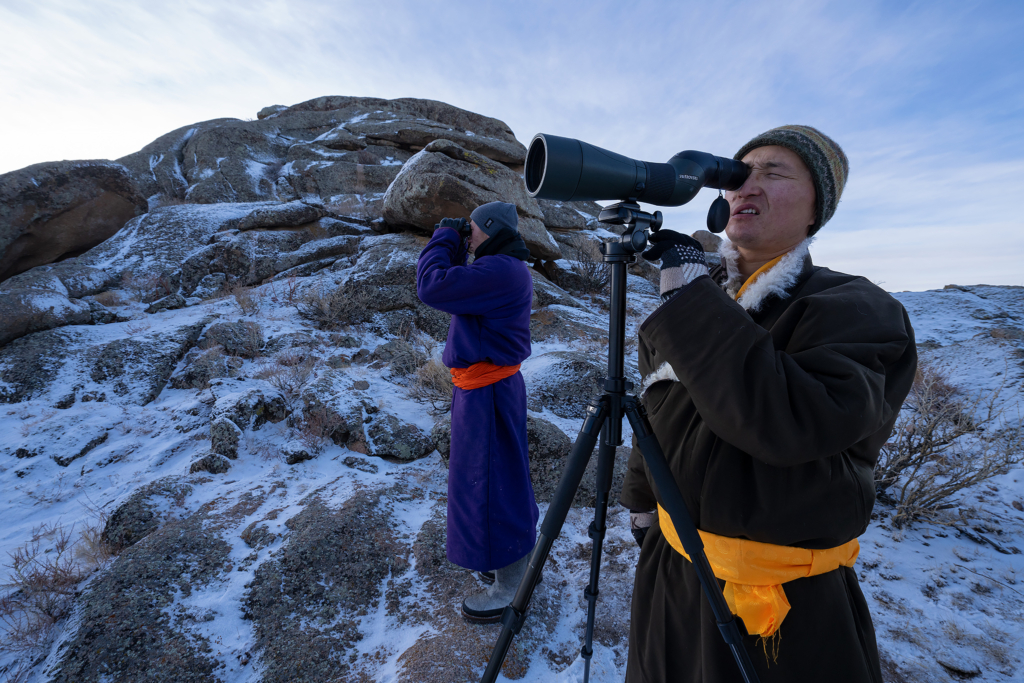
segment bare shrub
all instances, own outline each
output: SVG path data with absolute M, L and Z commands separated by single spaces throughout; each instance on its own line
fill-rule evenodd
M 437 414 L 449 412 L 453 396 L 453 384 L 450 371 L 438 358 L 432 358 L 414 372 L 410 393 L 411 397 L 419 401 L 431 404 L 432 411 Z
M 610 281 L 610 267 L 604 262 L 597 242 L 584 235 L 577 233 L 571 236 L 568 240 L 571 250 L 568 258 L 572 272 L 579 277 L 579 287 L 582 293 L 602 293 L 608 288 Z
M 334 289 L 319 287 L 310 289 L 297 299 L 296 307 L 300 316 L 314 323 L 320 328 L 329 330 L 352 324 L 367 322 L 371 319 L 374 308 L 374 296 L 369 288 L 357 286 L 351 287 L 342 286 Z
M 341 425 L 341 418 L 335 412 L 324 406 L 319 405 L 307 409 L 303 414 L 302 420 L 298 426 L 298 439 L 311 455 L 319 455 L 324 449 L 332 435 Z
M 10 571 L 8 582 L 0 587 L 5 591 L 0 597 L 0 624 L 4 625 L 6 632 L 1 643 L 10 650 L 24 652 L 37 650 L 44 646 L 54 625 L 70 614 L 77 586 L 87 575 L 89 570 L 76 560 L 70 530 L 59 524 L 36 533 L 31 540 L 9 553 L 10 561 L 6 566 Z M 53 536 L 53 547 L 45 550 L 40 540 L 47 536 Z
M 302 391 L 313 377 L 317 358 L 296 350 L 290 350 L 278 356 L 276 360 L 262 363 L 255 374 L 257 378 L 265 380 L 281 392 L 289 409 L 293 409 Z
M 15 668 L 1 671 L 0 672 L 6 674 L 5 683 L 26 683 L 29 681 L 33 666 L 33 664 L 28 662 L 19 662 L 15 665 L 11 664 Z
M 229 293 L 233 296 L 236 303 L 244 315 L 251 316 L 257 315 L 260 311 L 262 307 L 263 294 L 258 290 L 237 283 L 229 286 Z
M 298 279 L 294 276 L 289 276 L 285 282 L 285 292 L 288 305 L 295 306 L 299 300 L 299 290 Z
M 145 321 L 133 321 L 126 324 L 125 329 L 131 336 L 137 336 L 150 329 L 151 325 Z
M 879 500 L 891 503 L 897 508 L 892 521 L 897 529 L 919 520 L 937 521 L 938 512 L 956 506 L 952 498 L 962 491 L 1001 474 L 1024 459 L 1021 423 L 1002 426 L 1004 412 L 998 402 L 1000 389 L 969 396 L 952 386 L 939 371 L 929 365 L 922 365 L 890 439 L 882 448 L 875 470 L 875 485 Z

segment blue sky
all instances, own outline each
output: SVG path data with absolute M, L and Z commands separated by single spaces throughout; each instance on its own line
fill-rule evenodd
M 851 160 L 850 179 L 838 211 L 811 249 L 817 263 L 866 276 L 892 291 L 980 283 L 1024 285 L 1024 213 L 1020 208 L 1024 153 L 1024 2 L 588 2 L 222 2 L 0 1 L 0 173 L 43 161 L 67 158 L 117 158 L 182 125 L 217 117 L 251 118 L 268 104 L 292 104 L 327 94 L 438 99 L 506 121 L 525 144 L 537 131 L 576 137 L 630 156 L 661 162 L 685 148 L 729 156 L 750 137 L 778 124 L 801 123 L 816 126 L 842 144 Z M 666 210 L 667 226 L 691 232 L 701 227 L 714 193 L 706 189 L 688 206 Z

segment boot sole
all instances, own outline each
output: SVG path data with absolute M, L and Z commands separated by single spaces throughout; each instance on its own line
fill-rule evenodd
M 462 608 L 462 616 L 467 620 L 474 623 L 496 623 L 500 621 L 504 607 L 499 610 L 490 610 L 478 611 L 472 610 L 463 605 Z
M 467 620 L 473 623 L 495 623 L 499 622 L 504 611 L 504 606 L 499 610 L 489 610 L 477 611 L 467 608 L 463 603 L 462 610 L 462 616 Z M 530 611 L 532 604 L 532 600 L 527 606 L 527 611 Z

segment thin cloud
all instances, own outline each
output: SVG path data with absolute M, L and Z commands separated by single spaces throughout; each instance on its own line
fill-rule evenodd
M 292 104 L 326 94 L 432 98 L 505 120 L 525 143 L 538 131 L 571 136 L 641 159 L 661 162 L 684 148 L 729 155 L 754 134 L 783 123 L 814 124 L 843 144 L 851 159 L 851 176 L 841 207 L 816 244 L 816 255 L 841 258 L 848 271 L 894 261 L 854 246 L 847 233 L 871 237 L 874 250 L 904 249 L 929 235 L 978 234 L 1000 238 L 1007 260 L 1024 258 L 1024 247 L 1012 238 L 1020 223 L 1005 222 L 1024 158 L 1024 76 L 1019 69 L 1024 9 L 944 2 L 907 4 L 791 2 L 785 8 L 760 2 L 516 3 L 330 2 L 267 0 L 240 6 L 223 0 L 143 3 L 110 0 L 7 3 L 0 0 L 0 21 L 6 36 L 0 47 L 0 91 L 8 95 L 0 120 L 8 134 L 0 138 L 0 172 L 58 158 L 117 158 L 137 150 L 166 131 L 201 120 L 224 117 L 252 118 L 266 104 Z M 920 286 L 940 286 L 986 252 L 978 241 L 931 253 L 929 262 L 943 265 Z M 690 206 L 664 209 L 670 225 L 689 232 L 702 226 L 713 193 L 704 190 Z M 1023 284 L 1018 270 L 999 270 L 1002 283 Z

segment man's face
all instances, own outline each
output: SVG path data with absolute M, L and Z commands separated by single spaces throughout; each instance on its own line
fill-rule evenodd
M 730 205 L 730 219 L 726 229 L 729 239 L 739 248 L 762 253 L 773 253 L 787 250 L 806 238 L 814 219 L 816 195 L 811 173 L 797 154 L 782 146 L 766 146 L 753 149 L 741 160 L 753 169 L 744 184 L 737 190 L 724 193 Z
M 476 248 L 480 246 L 489 236 L 481 230 L 475 221 L 471 221 L 471 234 L 469 239 L 468 250 L 471 253 L 475 253 Z

